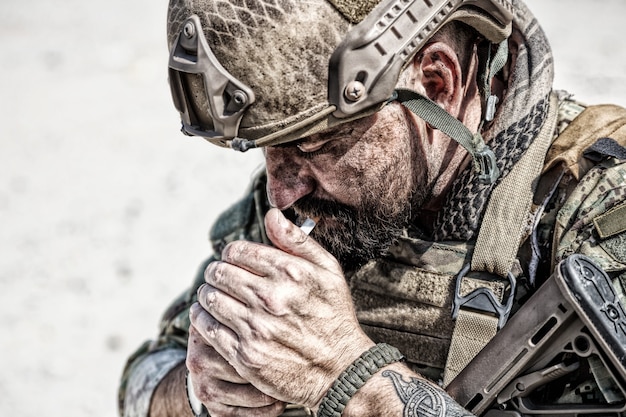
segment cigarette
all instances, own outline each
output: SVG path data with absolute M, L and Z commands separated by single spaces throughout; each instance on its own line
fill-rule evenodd
M 301 230 L 307 235 L 309 235 L 314 228 L 319 218 L 306 218 L 305 220 L 300 227 Z

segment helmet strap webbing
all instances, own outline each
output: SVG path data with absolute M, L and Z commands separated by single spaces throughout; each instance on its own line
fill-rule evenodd
M 492 94 L 491 87 L 492 81 L 495 75 L 503 69 L 508 59 L 508 39 L 506 39 L 498 44 L 495 54 L 492 57 L 492 48 L 493 44 L 487 41 L 478 46 L 479 74 L 478 87 L 481 94 L 481 99 L 483 122 L 490 122 L 495 118 L 496 106 L 498 102 L 498 97 Z
M 490 184 L 495 182 L 499 175 L 494 152 L 485 143 L 480 133 L 484 123 L 492 121 L 495 115 L 498 99 L 491 91 L 491 83 L 494 76 L 503 69 L 508 59 L 508 40 L 506 39 L 498 45 L 496 52 L 492 58 L 491 49 L 491 43 L 479 49 L 479 89 L 481 93 L 482 119 L 478 132 L 473 133 L 461 122 L 427 97 L 415 91 L 407 89 L 396 89 L 390 101 L 398 101 L 433 127 L 439 130 L 463 146 L 472 157 L 479 181 L 484 184 Z
M 425 121 L 434 128 L 442 132 L 463 146 L 472 157 L 479 181 L 484 184 L 491 184 L 499 177 L 499 170 L 496 164 L 495 154 L 485 143 L 480 132 L 472 133 L 464 124 L 427 97 L 415 91 L 407 89 L 396 89 L 393 96 L 390 101 L 396 100 Z

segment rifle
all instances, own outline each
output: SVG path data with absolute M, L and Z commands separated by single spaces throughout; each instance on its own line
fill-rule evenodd
M 587 256 L 575 254 L 560 262 L 554 273 L 517 312 L 497 334 L 450 384 L 446 389 L 455 400 L 477 416 L 492 417 L 520 417 L 534 415 L 568 417 L 626 416 L 626 313 L 607 274 Z

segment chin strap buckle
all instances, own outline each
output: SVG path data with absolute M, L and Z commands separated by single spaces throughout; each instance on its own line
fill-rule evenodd
M 476 151 L 474 154 L 474 160 L 477 167 L 479 183 L 484 184 L 490 184 L 494 183 L 500 174 L 499 168 L 497 167 L 495 154 L 492 149 L 486 146 L 481 149 Z
M 429 124 L 434 128 L 439 130 L 464 147 L 472 157 L 474 162 L 474 167 L 478 174 L 478 178 L 481 184 L 491 184 L 495 182 L 500 173 L 496 163 L 496 158 L 494 153 L 484 141 L 480 133 L 473 134 L 463 123 L 454 117 L 441 107 L 427 97 L 415 91 L 406 89 L 396 89 L 393 94 L 388 100 L 388 102 L 396 100 Z

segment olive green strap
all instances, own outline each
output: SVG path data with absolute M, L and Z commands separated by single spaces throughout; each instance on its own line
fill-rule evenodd
M 626 203 L 622 203 L 611 209 L 605 213 L 594 218 L 593 221 L 594 226 L 600 238 L 605 239 L 626 231 Z
M 446 387 L 465 367 L 495 335 L 497 331 L 498 318 L 495 316 L 465 309 L 461 309 L 456 319 L 444 372 L 443 386 Z
M 475 171 L 479 173 L 478 178 L 481 183 L 493 183 L 499 177 L 499 172 L 493 151 L 486 145 L 480 133 L 473 133 L 460 121 L 451 115 L 445 110 L 427 97 L 415 91 L 407 89 L 396 89 L 393 96 L 390 101 L 397 100 L 408 109 L 421 118 L 434 128 L 442 132 L 460 144 L 473 158 Z

